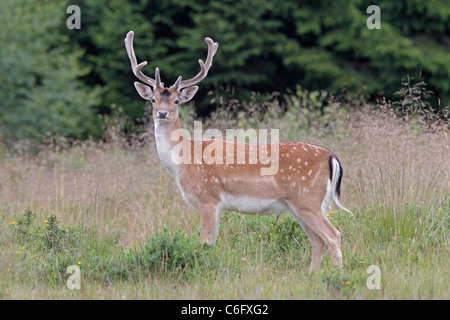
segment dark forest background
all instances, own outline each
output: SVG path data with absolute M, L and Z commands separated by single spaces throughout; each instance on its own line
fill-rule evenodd
M 38 139 L 47 134 L 81 139 L 102 137 L 104 116 L 118 108 L 133 121 L 144 116 L 145 103 L 136 93 L 132 82 L 137 81 L 132 73 L 123 40 L 129 29 L 135 32 L 135 50 L 139 61 L 149 61 L 143 72 L 153 77 L 155 66 L 160 68 L 163 82 L 169 87 L 180 74 L 187 80 L 199 71 L 197 60 L 206 58 L 207 48 L 204 38 L 209 36 L 220 44 L 208 77 L 203 81 L 191 107 L 199 115 L 207 117 L 217 106 L 212 97 L 222 95 L 246 101 L 254 91 L 262 95 L 279 92 L 278 99 L 300 87 L 309 90 L 323 90 L 336 94 L 344 92 L 348 99 L 363 95 L 368 101 L 383 97 L 394 99 L 403 79 L 425 80 L 432 94 L 429 99 L 438 110 L 450 103 L 450 2 L 446 0 L 371 1 L 361 0 L 310 1 L 212 0 L 135 0 L 131 1 L 115 0 L 106 1 L 86 0 L 1 0 L 0 5 L 0 141 L 15 141 L 19 139 Z M 81 29 L 68 30 L 66 21 L 70 15 L 66 10 L 69 5 L 78 5 L 81 10 Z M 381 29 L 368 30 L 366 23 L 371 14 L 365 12 L 371 4 L 381 8 Z

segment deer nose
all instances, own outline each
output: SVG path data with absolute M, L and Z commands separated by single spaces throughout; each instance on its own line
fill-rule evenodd
M 166 111 L 158 111 L 158 117 L 162 119 L 163 119 L 167 118 L 168 112 Z

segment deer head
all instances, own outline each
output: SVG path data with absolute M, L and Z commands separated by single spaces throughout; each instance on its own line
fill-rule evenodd
M 167 88 L 161 80 L 159 68 L 155 69 L 155 78 L 153 79 L 143 74 L 142 69 L 147 63 L 147 61 L 141 62 L 138 65 L 133 46 L 134 31 L 129 31 L 126 36 L 125 41 L 125 45 L 131 64 L 132 70 L 136 77 L 146 84 L 135 82 L 134 84 L 139 95 L 144 99 L 152 102 L 153 106 L 153 110 L 152 114 L 155 121 L 162 122 L 170 122 L 178 118 L 178 106 L 182 103 L 190 101 L 194 96 L 199 88 L 195 85 L 204 79 L 207 75 L 218 47 L 218 43 L 214 42 L 211 38 L 205 38 L 208 48 L 206 63 L 199 59 L 200 71 L 196 76 L 188 80 L 183 80 L 180 75 L 173 85 Z

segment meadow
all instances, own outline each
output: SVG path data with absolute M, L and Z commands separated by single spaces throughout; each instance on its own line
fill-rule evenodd
M 321 109 L 310 108 L 297 94 L 282 113 L 276 102 L 266 103 L 263 113 L 254 110 L 256 103 L 243 112 L 234 110 L 232 105 L 225 105 L 204 122 L 205 126 L 220 129 L 242 127 L 279 128 L 281 141 L 301 140 L 325 146 L 338 154 L 344 169 L 341 201 L 354 215 L 337 210 L 329 212 L 328 218 L 342 233 L 343 269 L 331 266 L 327 249 L 318 273 L 309 274 L 311 248 L 305 234 L 289 214 L 283 214 L 277 222 L 273 216 L 246 216 L 231 212 L 222 213 L 217 243 L 212 246 L 199 243 L 200 213 L 185 204 L 170 173 L 159 160 L 153 140 L 152 124 L 133 138 L 125 137 L 113 127 L 122 125 L 120 117 L 112 124 L 103 142 L 87 141 L 71 144 L 56 140 L 37 152 L 29 152 L 26 144 L 17 146 L 14 152 L 0 148 L 0 299 L 448 299 L 450 295 L 449 243 L 450 183 L 450 148 L 448 122 L 395 112 L 389 102 L 355 107 L 332 103 Z M 66 271 L 71 264 L 80 269 L 80 289 L 68 289 L 67 282 L 71 274 Z M 371 286 L 371 265 L 380 270 L 380 289 Z M 187 108 L 181 112 L 182 124 L 189 129 L 194 118 Z M 308 101 L 318 101 L 310 95 Z

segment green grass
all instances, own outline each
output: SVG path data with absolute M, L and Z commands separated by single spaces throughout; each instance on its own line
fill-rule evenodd
M 182 230 L 172 231 L 165 229 L 158 232 L 146 242 L 127 249 L 122 247 L 117 233 L 100 237 L 94 229 L 83 225 L 68 227 L 52 216 L 43 221 L 26 218 L 32 210 L 28 209 L 0 228 L 1 244 L 0 299 L 30 299 L 43 297 L 95 299 L 99 298 L 220 299 L 448 299 L 449 261 L 447 243 L 450 206 L 438 208 L 429 205 L 405 204 L 401 209 L 383 205 L 356 209 L 354 217 L 342 212 L 330 213 L 330 220 L 343 234 L 342 250 L 344 258 L 344 267 L 341 271 L 330 265 L 328 254 L 324 255 L 320 272 L 309 275 L 310 245 L 298 224 L 288 214 L 284 215 L 276 222 L 273 216 L 244 216 L 232 213 L 222 214 L 220 232 L 216 246 L 200 244 L 198 230 L 189 234 Z M 65 286 L 70 274 L 66 273 L 68 265 L 79 265 L 81 273 L 81 290 L 70 290 Z M 371 265 L 377 265 L 381 271 L 381 289 L 368 289 L 366 282 L 370 275 L 366 269 Z

